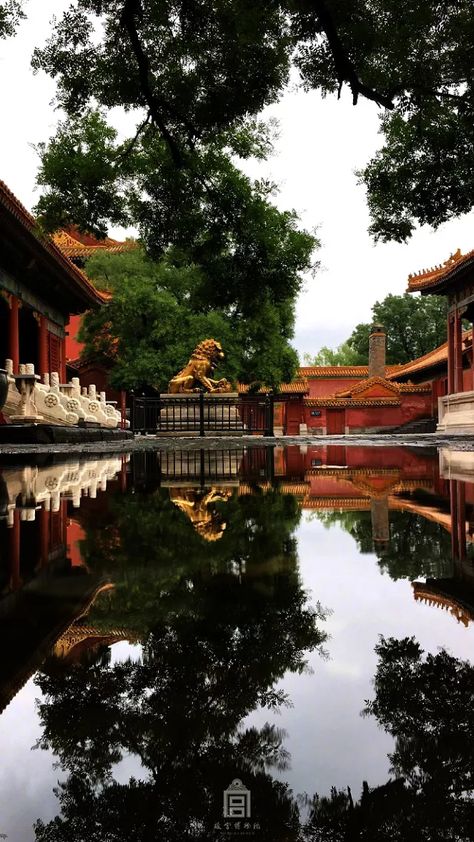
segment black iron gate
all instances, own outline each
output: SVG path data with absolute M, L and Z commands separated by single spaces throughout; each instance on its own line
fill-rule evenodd
M 131 428 L 134 433 L 177 436 L 181 435 L 202 436 L 218 434 L 239 435 L 259 435 L 273 436 L 273 397 L 268 395 L 245 395 L 237 398 L 223 395 L 216 396 L 200 393 L 195 395 L 177 396 L 132 397 L 131 414 Z

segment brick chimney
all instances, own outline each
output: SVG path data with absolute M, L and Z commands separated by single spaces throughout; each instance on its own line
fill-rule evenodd
M 372 327 L 369 339 L 369 377 L 377 376 L 385 379 L 386 349 L 386 336 L 382 325 L 375 324 Z

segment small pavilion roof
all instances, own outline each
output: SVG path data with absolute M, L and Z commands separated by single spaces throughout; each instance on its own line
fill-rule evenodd
M 462 255 L 459 248 L 447 260 L 440 264 L 428 269 L 423 269 L 417 272 L 410 274 L 408 278 L 408 292 L 414 292 L 419 291 L 429 293 L 444 293 L 450 282 L 454 280 L 467 269 L 474 267 L 474 250 Z
M 70 226 L 69 228 L 60 230 L 53 235 L 53 241 L 59 248 L 64 255 L 71 259 L 78 258 L 87 258 L 98 252 L 105 251 L 109 253 L 121 253 L 136 249 L 138 244 L 134 240 L 120 241 L 107 237 L 103 239 L 98 239 L 94 235 L 82 232 L 75 226 Z

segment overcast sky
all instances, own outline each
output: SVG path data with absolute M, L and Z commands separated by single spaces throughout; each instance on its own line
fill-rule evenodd
M 347 95 L 339 103 L 334 99 L 322 100 L 317 93 L 291 92 L 265 113 L 279 120 L 280 136 L 272 159 L 251 169 L 257 175 L 270 177 L 281 185 L 278 201 L 280 208 L 295 208 L 307 228 L 317 228 L 321 244 L 318 256 L 322 265 L 314 278 L 309 277 L 298 303 L 295 343 L 299 352 L 316 353 L 323 344 L 334 347 L 347 338 L 357 322 L 369 320 L 372 303 L 391 292 L 398 294 L 405 290 L 407 277 L 410 272 L 444 260 L 459 247 L 464 251 L 474 248 L 473 214 L 445 224 L 436 233 L 427 228 L 420 229 L 407 245 L 391 244 L 374 245 L 367 232 L 368 214 L 363 187 L 357 186 L 354 170 L 364 164 L 379 145 L 377 107 L 363 100 L 354 108 Z M 35 178 L 38 161 L 32 145 L 47 138 L 53 133 L 58 114 L 52 106 L 55 84 L 42 73 L 34 76 L 29 66 L 33 47 L 44 42 L 50 29 L 50 19 L 69 6 L 69 0 L 30 0 L 27 4 L 28 20 L 21 25 L 16 38 L 0 43 L 0 107 L 2 130 L 0 134 L 0 176 L 29 209 L 36 203 Z

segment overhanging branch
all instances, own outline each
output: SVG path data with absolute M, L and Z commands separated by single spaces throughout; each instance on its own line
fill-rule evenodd
M 152 89 L 150 81 L 150 71 L 149 62 L 141 44 L 135 20 L 140 17 L 141 11 L 140 0 L 125 0 L 124 6 L 121 17 L 121 22 L 128 34 L 137 65 L 141 91 L 146 101 L 151 119 L 158 128 L 167 144 L 176 167 L 181 167 L 183 163 L 183 157 L 179 146 L 166 124 L 163 112 L 167 110 L 166 105 L 162 100 Z
M 333 58 L 339 84 L 339 95 L 343 83 L 347 83 L 352 90 L 353 105 L 357 104 L 359 96 L 375 102 L 379 105 L 391 110 L 395 107 L 391 98 L 367 86 L 360 80 L 355 66 L 345 49 L 325 0 L 313 0 L 321 28 L 326 36 Z

